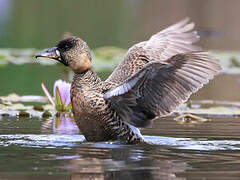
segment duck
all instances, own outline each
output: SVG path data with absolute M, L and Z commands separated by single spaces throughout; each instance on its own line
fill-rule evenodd
M 141 128 L 148 128 L 152 126 L 154 120 L 168 115 L 189 99 L 190 95 L 196 92 L 217 75 L 220 71 L 221 67 L 217 59 L 194 44 L 199 40 L 199 36 L 194 29 L 194 23 L 189 18 L 185 18 L 180 21 L 170 26 L 151 36 L 148 40 L 140 42 L 134 45 L 129 49 L 120 63 L 105 81 L 101 80 L 92 68 L 92 64 L 93 58 L 90 49 L 85 41 L 78 37 L 69 37 L 60 41 L 58 44 L 51 48 L 37 54 L 35 58 L 42 57 L 56 60 L 69 67 L 74 73 L 70 91 L 71 97 L 72 111 L 76 124 L 87 141 L 93 142 L 118 140 L 126 144 L 146 142 L 140 131 Z

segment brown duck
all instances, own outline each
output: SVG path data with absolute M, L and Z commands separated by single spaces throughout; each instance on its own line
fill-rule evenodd
M 136 44 L 129 49 L 121 63 L 112 73 L 107 80 L 102 81 L 91 68 L 92 57 L 88 45 L 84 41 L 79 38 L 73 37 L 62 40 L 55 47 L 39 53 L 35 57 L 46 57 L 59 61 L 73 70 L 74 76 L 71 88 L 71 96 L 72 110 L 76 123 L 87 141 L 98 141 L 119 140 L 128 143 L 144 141 L 138 128 L 150 127 L 155 118 L 167 115 L 188 99 L 190 95 L 198 90 L 218 73 L 222 69 L 216 59 L 205 52 L 200 51 L 199 47 L 191 45 L 200 39 L 195 30 L 193 31 L 194 26 L 187 18 L 155 34 L 148 40 Z

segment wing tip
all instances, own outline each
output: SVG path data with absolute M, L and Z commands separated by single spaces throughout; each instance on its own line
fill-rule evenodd
M 176 24 L 180 24 L 185 25 L 190 22 L 190 17 L 187 16 L 181 19 L 181 20 L 176 23 Z

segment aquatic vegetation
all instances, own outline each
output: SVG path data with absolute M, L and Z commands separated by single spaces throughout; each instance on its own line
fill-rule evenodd
M 57 80 L 54 84 L 53 92 L 54 96 L 54 100 L 52 97 L 45 86 L 44 83 L 41 83 L 42 88 L 46 96 L 51 103 L 56 109 L 57 111 L 66 112 L 70 111 L 71 107 L 70 92 L 71 84 L 61 80 Z
M 1 48 L 0 51 L 0 67 L 3 66 L 17 64 L 15 65 L 31 64 L 35 64 L 36 62 L 42 65 L 56 65 L 58 61 L 53 61 L 46 59 L 44 61 L 38 60 L 37 62 L 34 58 L 34 55 L 41 50 L 33 49 L 5 49 Z M 100 47 L 98 48 L 97 48 L 92 51 L 95 57 L 94 59 L 93 66 L 96 71 L 106 70 L 107 69 L 111 69 L 118 65 L 121 60 L 124 56 L 127 50 L 116 47 Z M 236 51 L 218 51 L 214 50 L 216 51 L 211 51 L 210 54 L 218 59 L 223 67 L 224 67 L 222 72 L 230 74 L 239 74 L 240 72 L 239 68 L 240 60 L 240 53 Z

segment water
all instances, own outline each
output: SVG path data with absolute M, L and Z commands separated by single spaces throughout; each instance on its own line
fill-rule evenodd
M 52 118 L 43 120 L 35 118 L 20 119 L 5 117 L 1 117 L 0 122 L 0 179 L 108 179 L 239 179 L 240 175 L 240 131 L 239 118 L 225 117 L 216 117 L 204 123 L 192 124 L 182 124 L 171 117 L 158 119 L 154 123 L 153 127 L 142 131 L 146 140 L 152 144 L 124 145 L 117 142 L 104 142 L 94 143 L 86 142 L 83 136 L 79 134 L 76 126 L 72 123 L 63 118 L 61 120 Z M 65 130 L 60 126 L 65 125 Z

